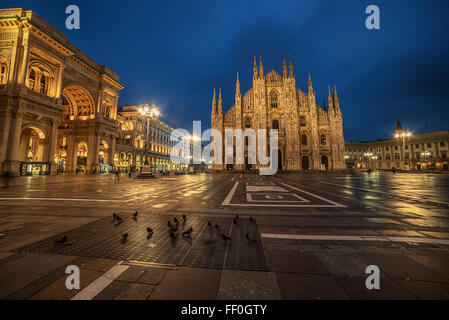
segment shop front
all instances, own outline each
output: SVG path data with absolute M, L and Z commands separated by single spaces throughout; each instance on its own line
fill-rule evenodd
M 20 175 L 23 176 L 31 176 L 48 175 L 50 174 L 50 170 L 51 164 L 48 162 L 21 162 L 20 165 Z

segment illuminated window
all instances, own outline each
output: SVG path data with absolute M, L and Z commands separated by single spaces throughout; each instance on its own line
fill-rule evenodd
M 271 108 L 277 108 L 278 106 L 278 96 L 276 92 L 276 91 L 273 90 L 270 95 L 270 102 Z

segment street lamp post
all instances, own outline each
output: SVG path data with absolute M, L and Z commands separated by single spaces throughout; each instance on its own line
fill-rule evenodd
M 149 135 L 150 118 L 158 117 L 160 114 L 160 112 L 156 105 L 149 106 L 148 104 L 145 104 L 140 106 L 138 110 L 141 114 L 141 115 L 145 116 L 147 120 L 146 133 L 147 149 L 149 149 L 148 147 L 149 143 L 149 139 L 150 133 Z M 148 155 L 147 160 L 149 163 L 148 159 Z M 151 169 L 152 171 L 152 167 L 151 165 Z
M 400 130 L 402 131 L 397 131 L 394 136 L 394 139 L 402 141 L 401 148 L 401 158 L 403 162 L 403 169 L 405 169 L 405 142 L 408 138 L 412 136 L 412 132 L 408 131 Z

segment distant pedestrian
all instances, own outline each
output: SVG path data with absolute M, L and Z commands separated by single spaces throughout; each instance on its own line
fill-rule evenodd
M 396 172 L 396 168 L 394 167 L 392 167 L 392 171 L 394 175 Z

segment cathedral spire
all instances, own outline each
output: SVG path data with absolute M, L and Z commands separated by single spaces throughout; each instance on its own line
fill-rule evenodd
M 259 77 L 262 78 L 263 78 L 264 74 L 262 61 L 262 57 L 260 55 L 260 60 L 259 73 Z
M 289 59 L 289 75 L 292 79 L 294 77 L 293 66 L 291 56 L 290 54 Z
M 339 98 L 337 92 L 336 86 L 334 84 L 334 93 L 333 91 L 334 99 L 334 106 L 337 113 L 341 113 L 340 105 L 339 100 Z
M 237 71 L 236 89 L 236 96 L 240 96 L 241 94 L 240 89 L 239 74 Z
M 333 94 L 332 94 L 330 85 L 328 86 L 329 90 L 328 99 L 328 104 L 329 108 L 328 109 L 329 113 L 333 113 L 334 111 Z
M 286 66 L 285 55 L 283 58 L 283 76 L 284 78 L 288 77 L 287 70 L 287 64 Z
M 216 92 L 215 87 L 214 90 L 212 105 L 212 114 L 214 114 L 217 110 Z
M 219 90 L 219 94 L 218 109 L 218 113 L 221 114 L 223 113 L 222 100 L 221 87 Z
M 309 71 L 309 80 L 308 84 L 309 94 L 314 93 L 312 80 L 310 70 Z
M 257 78 L 258 76 L 258 69 L 256 60 L 256 56 L 254 56 L 254 60 L 253 73 L 253 78 Z

